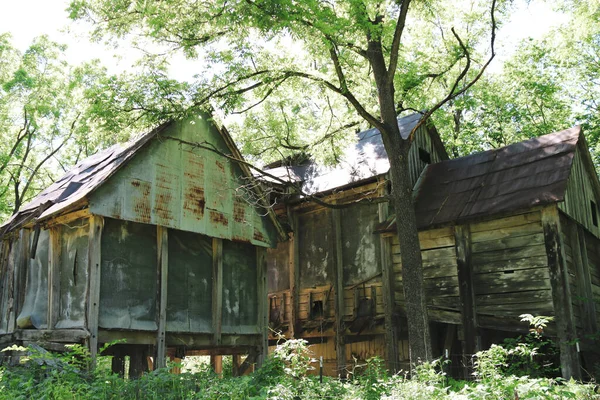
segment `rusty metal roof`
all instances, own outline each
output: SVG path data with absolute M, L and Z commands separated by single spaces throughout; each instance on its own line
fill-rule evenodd
M 424 171 L 415 189 L 415 207 L 419 229 L 484 216 L 489 216 L 562 201 L 564 197 L 576 148 L 582 129 L 578 126 L 573 128 L 531 139 L 504 147 L 430 165 Z M 395 221 L 393 217 L 376 228 L 378 232 L 395 230 Z
M 357 143 L 345 151 L 337 165 L 333 166 L 326 166 L 320 165 L 313 161 L 309 161 L 298 165 L 285 165 L 265 170 L 271 175 L 285 181 L 301 183 L 303 192 L 307 194 L 321 193 L 353 184 L 387 173 L 389 169 L 389 161 L 384 146 L 381 134 L 378 129 L 374 128 L 357 133 Z M 398 119 L 398 124 L 401 136 L 407 139 L 423 114 L 415 113 Z M 436 130 L 430 128 L 429 133 L 436 149 L 447 158 L 446 151 Z M 274 183 L 274 180 L 264 176 L 260 178 Z
M 83 199 L 112 175 L 141 148 L 161 131 L 172 123 L 168 122 L 147 133 L 136 138 L 124 144 L 116 144 L 89 157 L 80 162 L 63 176 L 37 195 L 33 200 L 26 204 L 15 214 L 0 227 L 0 236 L 32 219 L 42 220 L 65 209 Z

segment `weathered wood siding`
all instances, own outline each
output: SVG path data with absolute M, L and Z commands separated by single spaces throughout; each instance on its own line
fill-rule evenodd
M 89 198 L 90 213 L 112 218 L 157 225 L 198 233 L 219 238 L 247 242 L 261 246 L 276 245 L 274 229 L 268 219 L 263 217 L 247 199 L 255 197 L 249 196 L 244 186 L 249 183 L 242 178 L 243 174 L 239 166 L 225 157 L 210 150 L 196 145 L 206 146 L 224 154 L 231 153 L 221 136 L 213 125 L 205 119 L 198 118 L 172 124 L 162 132 L 94 193 Z
M 9 238 L 2 241 L 2 250 L 0 262 L 0 329 L 0 333 L 11 333 L 14 327 L 9 324 L 10 316 L 12 309 L 11 305 L 13 297 L 13 278 L 16 246 L 14 241 Z
M 276 248 L 271 248 L 267 249 L 268 282 L 268 287 L 269 293 L 283 291 L 289 289 L 290 283 L 290 247 L 288 242 L 279 242 Z
M 333 254 L 333 240 L 330 210 L 320 210 L 304 213 L 298 215 L 298 229 L 297 236 L 300 253 L 298 269 L 299 275 L 298 288 L 307 288 L 332 284 L 334 279 L 333 270 L 333 265 L 334 261 Z
M 434 145 L 428 130 L 425 126 L 427 124 L 423 124 L 417 131 L 411 148 L 409 151 L 409 172 L 413 186 L 417 181 L 421 173 L 428 163 L 425 162 L 421 159 L 419 149 L 421 149 L 421 153 L 425 152 L 429 155 L 431 162 L 429 163 L 436 163 L 443 160 L 443 156 L 439 153 Z
M 590 232 L 595 236 L 600 238 L 600 208 L 599 210 L 600 201 L 595 194 L 593 188 L 592 179 L 585 165 L 579 145 L 574 157 L 571 172 L 567 184 L 564 202 L 558 203 L 559 209 L 581 224 Z M 594 214 L 597 216 L 594 222 Z
M 551 315 L 553 309 L 546 252 L 540 212 L 535 211 L 527 213 L 489 221 L 471 224 L 472 256 L 477 313 L 498 316 L 510 316 L 517 317 L 521 314 L 526 313 L 537 315 Z
M 423 264 L 424 281 L 428 305 L 443 309 L 459 311 L 459 300 L 458 279 L 454 231 L 452 227 L 447 227 L 421 232 L 419 234 Z M 396 304 L 402 308 L 404 307 L 404 296 L 402 278 L 402 266 L 400 256 L 400 247 L 397 236 L 394 235 L 392 241 L 392 254 L 396 279 L 395 292 Z
M 476 312 L 483 315 L 517 317 L 521 314 L 526 313 L 541 315 L 551 315 L 553 309 L 544 237 L 539 210 L 527 213 L 469 224 L 471 256 Z M 428 305 L 433 309 L 460 312 L 460 302 L 455 239 L 453 226 L 419 232 Z M 404 301 L 398 239 L 394 234 L 392 251 L 396 278 L 396 304 L 403 309 Z M 436 313 L 432 313 L 432 320 L 439 319 Z M 448 322 L 443 317 L 439 322 Z

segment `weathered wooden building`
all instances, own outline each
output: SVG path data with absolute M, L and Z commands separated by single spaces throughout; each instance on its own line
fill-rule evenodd
M 411 174 L 415 172 L 415 199 L 434 352 L 439 356 L 449 353 L 454 365 L 465 364 L 472 353 L 517 332 L 527 332 L 528 326 L 518 316 L 525 313 L 556 317 L 548 331 L 560 344 L 563 376 L 581 377 L 580 364 L 592 365 L 596 353 L 588 337 L 597 333 L 597 302 L 600 298 L 600 239 L 599 216 L 600 187 L 581 128 L 578 127 L 454 160 L 446 160 L 435 134 L 423 127 L 414 142 Z M 393 212 L 387 205 L 364 202 L 340 209 L 329 209 L 291 198 L 285 206 L 294 230 L 293 239 L 268 253 L 270 323 L 290 336 L 306 338 L 312 343 L 314 352 L 325 359 L 328 374 L 340 375 L 351 361 L 376 355 L 385 357 L 390 368 L 407 367 L 408 355 L 401 262 Z M 364 196 L 375 196 L 385 192 L 386 170 L 370 168 L 371 174 L 355 181 L 335 181 L 319 193 L 328 200 L 344 202 Z M 299 174 L 301 167 L 289 167 L 289 176 L 317 183 L 325 177 Z M 410 119 L 400 119 L 401 127 Z
M 131 356 L 131 375 L 138 374 L 144 367 L 146 355 L 155 355 L 155 366 L 164 366 L 167 349 L 180 357 L 193 350 L 214 354 L 250 354 L 249 362 L 266 352 L 267 334 L 266 248 L 274 245 L 283 232 L 272 212 L 248 200 L 259 198 L 256 185 L 248 185 L 253 178 L 243 163 L 235 163 L 232 158 L 242 158 L 225 129 L 215 125 L 206 113 L 183 121 L 167 123 L 124 146 L 116 145 L 85 160 L 45 190 L 2 226 L 2 248 L 0 264 L 0 344 L 38 342 L 51 349 L 61 349 L 65 343 L 87 343 L 95 356 L 100 344 L 124 338 L 126 343 L 113 347 L 115 369 L 123 368 L 123 356 Z
M 364 199 L 350 206 L 338 209 L 327 208 L 301 198 L 287 199 L 277 210 L 278 214 L 288 220 L 293 232 L 291 240 L 268 251 L 268 263 L 270 324 L 273 329 L 280 330 L 288 337 L 300 337 L 309 340 L 315 353 L 324 358 L 325 372 L 332 375 L 344 374 L 345 366 L 352 364 L 354 359 L 362 360 L 386 354 L 386 343 L 391 343 L 385 335 L 386 327 L 407 325 L 391 321 L 400 317 L 389 300 L 394 297 L 393 285 L 389 285 L 393 271 L 383 260 L 391 260 L 386 239 L 374 234 L 378 224 L 387 220 L 389 212 L 387 203 L 365 200 L 378 198 L 389 190 L 386 178 L 390 166 L 380 134 L 375 128 L 358 134 L 358 143 L 344 154 L 338 166 L 330 168 L 321 167 L 309 161 L 299 165 L 280 165 L 268 170 L 270 174 L 297 181 L 306 193 L 315 194 L 330 203 L 347 203 Z M 448 158 L 438 134 L 432 125 L 424 124 L 416 132 L 410 154 L 410 175 L 414 185 L 428 163 L 443 161 Z M 407 138 L 421 116 L 414 114 L 399 119 L 400 132 Z M 399 331 L 400 339 L 395 342 L 399 362 L 408 360 L 408 343 Z M 272 336 L 272 345 L 276 338 Z

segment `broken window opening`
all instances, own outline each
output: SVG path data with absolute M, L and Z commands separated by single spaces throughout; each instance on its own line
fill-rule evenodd
M 311 309 L 311 319 L 323 318 L 324 316 L 324 310 L 323 301 L 321 300 L 317 300 L 312 302 Z
M 426 164 L 431 164 L 431 156 L 429 152 L 419 147 L 418 150 L 419 155 L 419 159 Z

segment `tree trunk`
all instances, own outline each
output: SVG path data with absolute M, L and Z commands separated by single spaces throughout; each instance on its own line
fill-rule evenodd
M 409 164 L 408 157 L 410 146 L 410 142 L 401 138 L 399 134 L 397 138 L 391 138 L 392 151 L 388 152 L 389 156 L 392 187 L 392 199 L 396 216 L 397 233 L 400 245 L 400 253 L 402 265 L 402 276 L 405 299 L 405 306 L 408 323 L 408 331 L 411 365 L 432 360 L 432 354 L 427 307 L 423 281 L 422 261 L 412 192 L 413 188 L 409 173 Z

